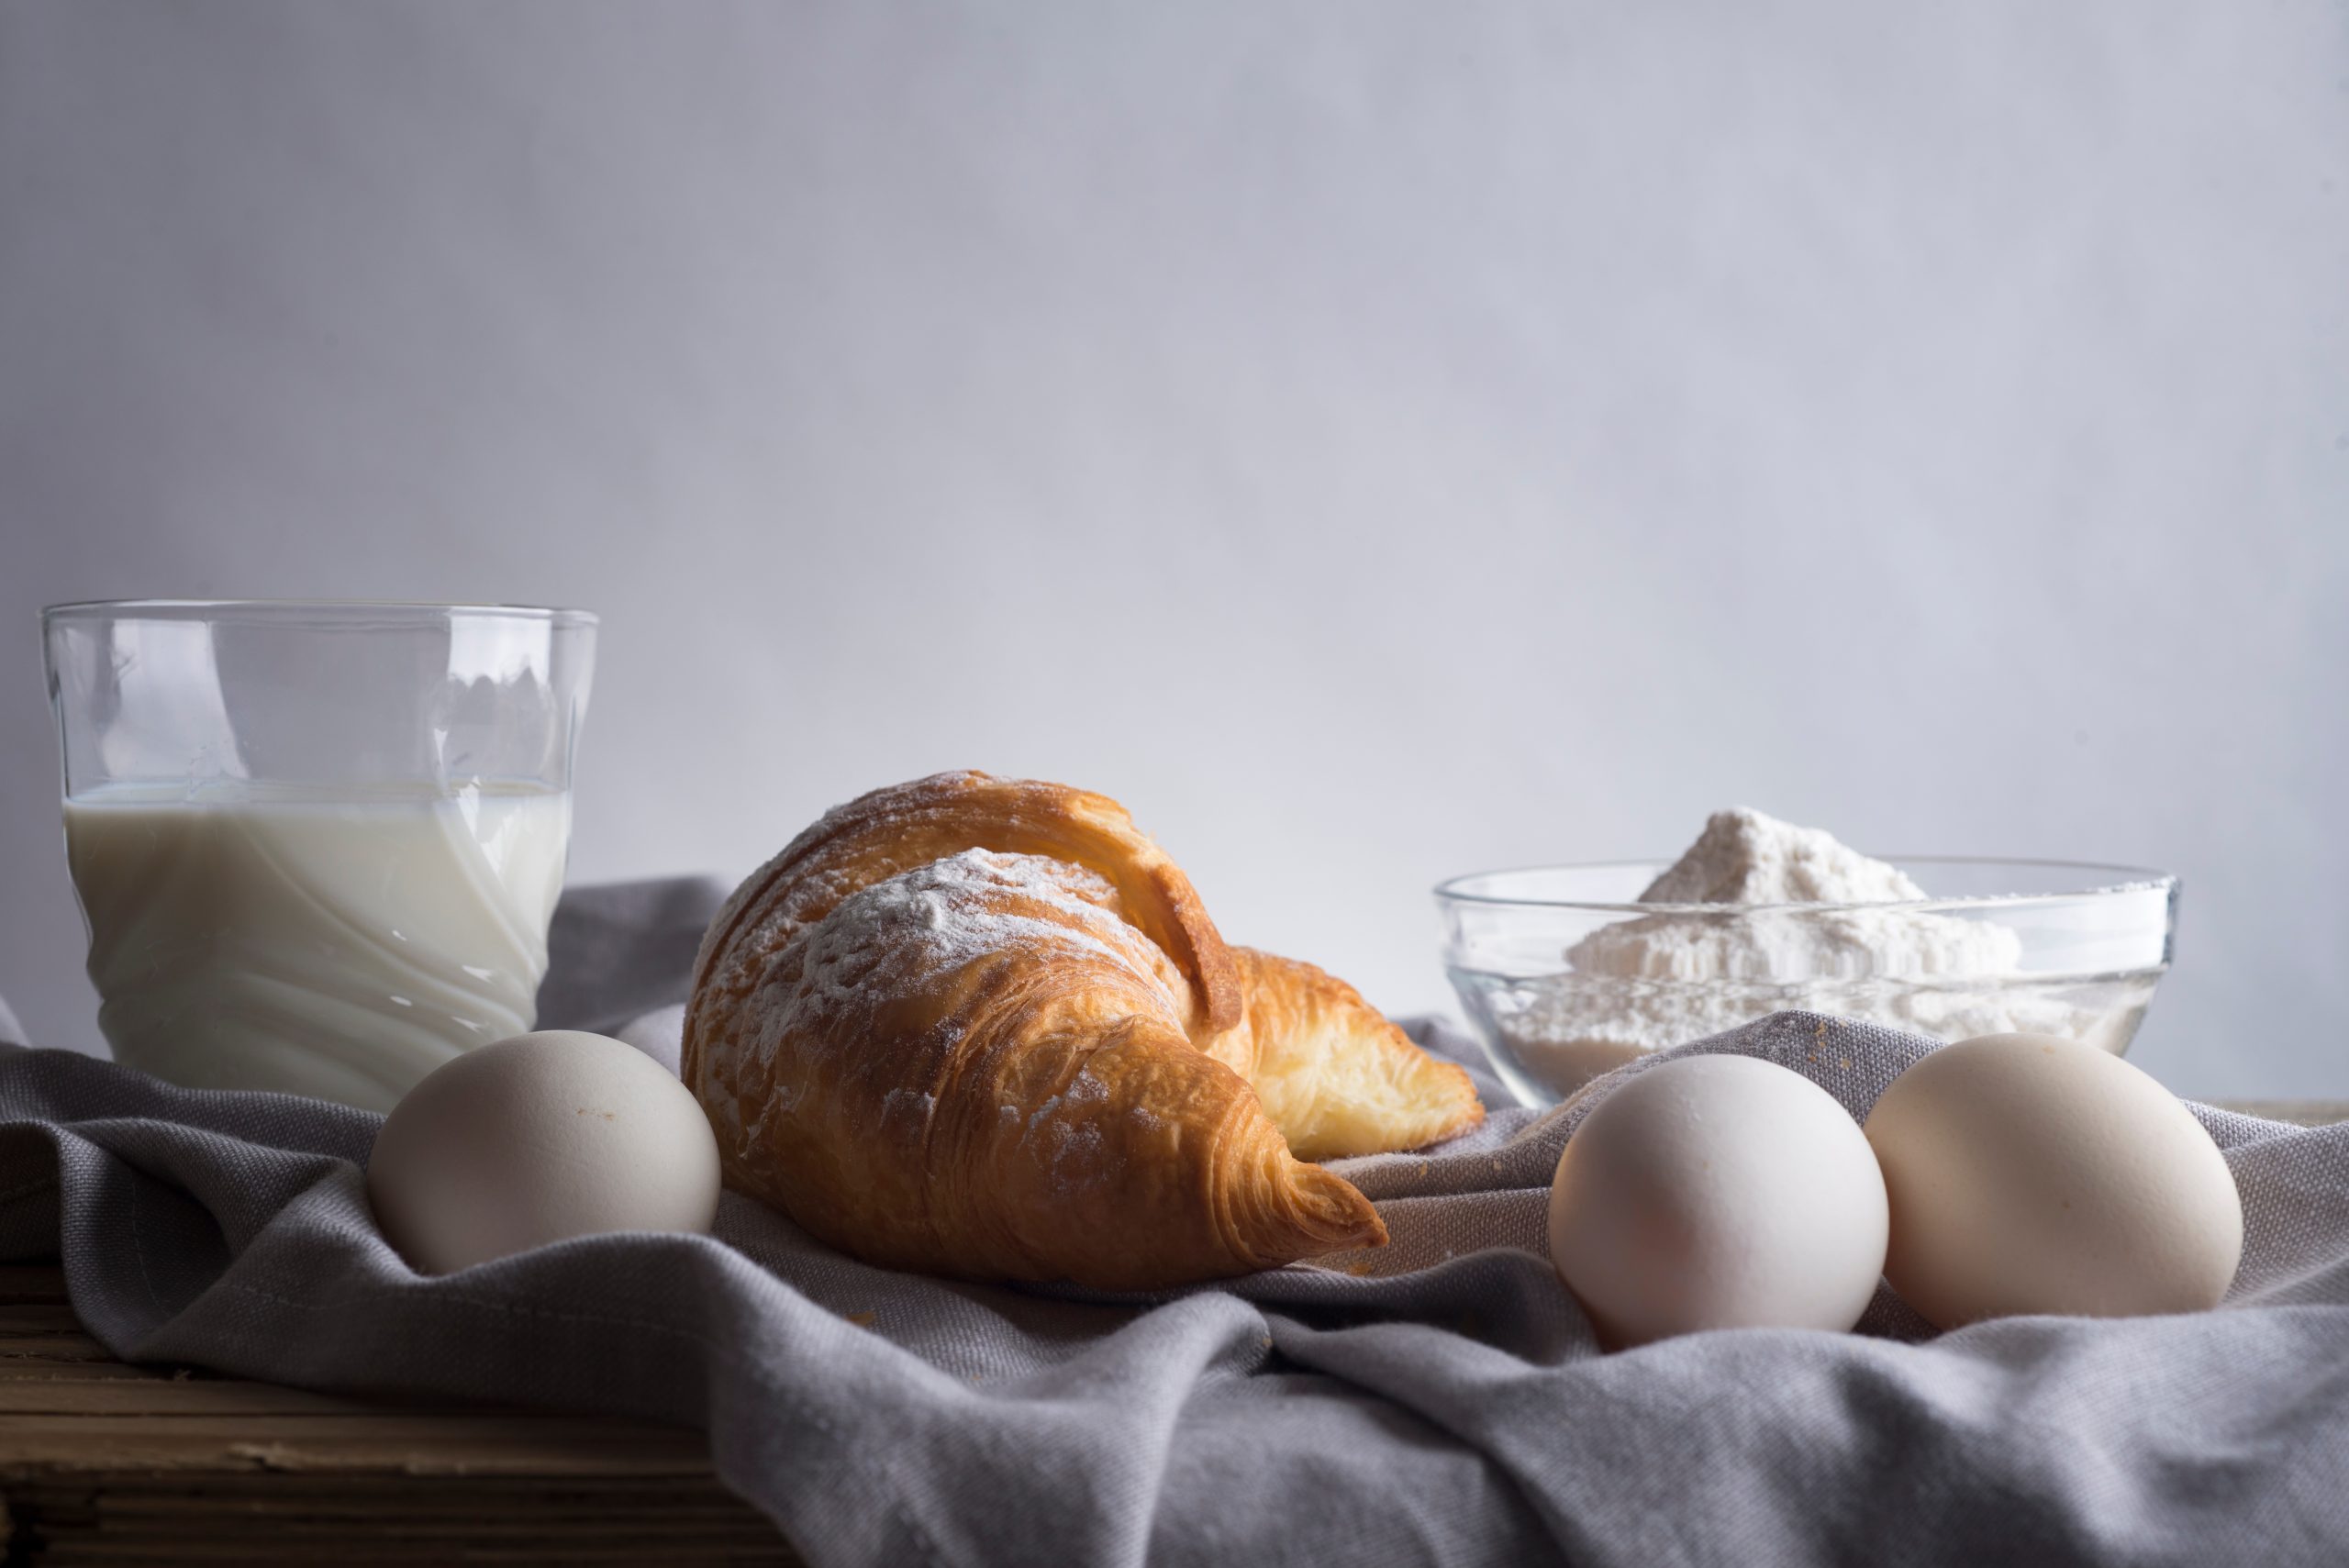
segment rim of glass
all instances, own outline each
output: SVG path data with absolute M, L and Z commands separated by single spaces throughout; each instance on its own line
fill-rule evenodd
M 134 619 L 185 620 L 239 618 L 295 622 L 307 618 L 335 620 L 385 617 L 408 620 L 462 616 L 543 621 L 558 626 L 596 626 L 597 615 L 584 609 L 543 606 L 392 600 L 289 599 L 138 599 L 74 601 L 43 606 L 41 617 L 44 625 L 56 620 Z
M 1897 865 L 2000 866 L 2083 873 L 2111 879 L 2067 891 L 1932 897 L 1862 903 L 1809 902 L 1764 904 L 1648 903 L 1499 895 L 1464 891 L 1462 884 L 1486 878 L 1518 877 L 1544 873 L 1621 871 L 1669 866 L 1670 860 L 1629 860 L 1574 862 L 1481 871 L 1448 878 L 1432 890 L 1440 901 L 1494 906 L 1512 906 L 1646 915 L 1704 916 L 1719 918 L 1741 917 L 1756 913 L 1823 913 L 1860 909 L 1913 911 L 2008 907 L 2126 894 L 2176 890 L 2179 879 L 2172 873 L 2124 864 L 2035 858 L 1898 854 L 1882 857 Z

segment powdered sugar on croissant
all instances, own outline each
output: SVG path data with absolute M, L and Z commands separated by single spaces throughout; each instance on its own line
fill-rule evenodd
M 874 986 L 899 993 L 925 982 L 927 969 L 953 969 L 1017 948 L 1034 956 L 1119 963 L 1154 990 L 1157 1006 L 1172 1016 L 1186 1010 L 1181 979 L 1161 951 L 1120 914 L 1117 892 L 1104 878 L 1080 866 L 1033 855 L 1011 855 L 974 849 L 926 864 L 851 895 L 823 920 L 807 929 L 803 962 L 808 1000 L 852 1006 L 867 999 Z M 1041 906 L 1050 916 L 1017 913 L 1019 903 Z M 990 894 L 1018 895 L 1018 903 L 992 897 Z

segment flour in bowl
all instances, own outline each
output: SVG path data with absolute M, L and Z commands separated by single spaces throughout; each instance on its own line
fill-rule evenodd
M 2022 938 L 1997 920 L 1913 907 L 1932 895 L 1897 867 L 1855 851 L 1821 829 L 1801 828 L 1742 806 L 1712 814 L 1698 840 L 1639 897 L 1659 911 L 1602 927 L 1565 950 L 1571 973 L 1523 984 L 1514 1011 L 1493 1021 L 1525 1067 L 1562 1092 L 1646 1051 L 1707 1037 L 1776 1010 L 1801 1009 L 1866 1018 L 1949 1040 L 2009 1030 L 2055 1033 L 2117 1049 L 2127 1040 L 2127 1023 L 2106 1006 L 2082 1007 L 2021 971 Z
M 1850 849 L 1823 829 L 1797 827 L 1746 806 L 1712 813 L 1698 840 L 1641 895 L 1639 902 L 1652 904 L 1710 904 L 1880 903 L 1926 900 L 1927 893 L 1897 867 Z

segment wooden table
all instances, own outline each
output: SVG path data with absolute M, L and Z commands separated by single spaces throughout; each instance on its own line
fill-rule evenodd
M 618 1418 L 546 1416 L 506 1409 L 352 1400 L 182 1369 L 135 1367 L 116 1361 L 82 1329 L 67 1304 L 61 1272 L 50 1266 L 0 1266 L 0 1525 L 6 1564 L 331 1562 L 338 1568 L 415 1562 L 780 1564 L 797 1561 L 778 1531 L 716 1480 L 701 1433 Z M 2349 1120 L 2349 1103 L 2267 1102 L 2229 1107 L 2309 1126 Z
M 338 1568 L 449 1562 L 514 1564 L 790 1564 L 798 1560 L 770 1522 L 718 1482 L 699 1431 L 618 1418 L 534 1414 L 496 1408 L 360 1401 L 173 1368 L 134 1367 L 117 1361 L 83 1330 L 68 1305 L 61 1269 L 0 1265 L 0 1529 L 6 1564 L 333 1563 Z

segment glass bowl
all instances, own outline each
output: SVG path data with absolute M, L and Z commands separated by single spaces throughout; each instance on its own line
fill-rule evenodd
M 1926 900 L 1876 904 L 1643 905 L 1636 897 L 1669 862 L 1631 862 L 1530 868 L 1463 875 L 1437 886 L 1446 971 L 1504 1080 L 1526 1105 L 1549 1106 L 1600 1074 L 1646 1051 L 1704 1038 L 1779 1010 L 1802 1009 L 1875 1021 L 1947 1041 L 2001 1031 L 2043 1032 L 2087 1040 L 2117 1054 L 2124 1052 L 2171 958 L 2178 881 L 2155 870 L 2074 862 L 1914 856 L 1893 862 L 1937 895 Z

